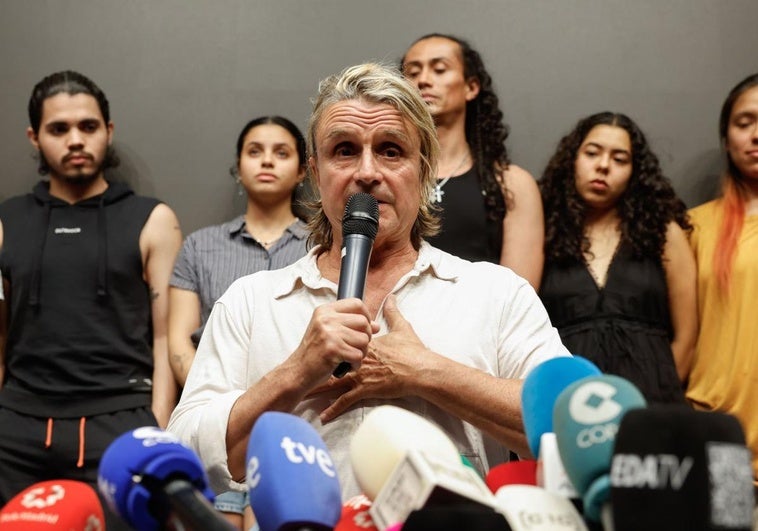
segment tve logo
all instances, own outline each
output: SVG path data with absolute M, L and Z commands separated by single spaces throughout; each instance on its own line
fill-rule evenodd
M 330 477 L 335 477 L 336 473 L 334 469 L 334 464 L 329 455 L 324 449 L 315 447 L 314 445 L 305 445 L 302 443 L 292 441 L 288 436 L 284 436 L 281 442 L 281 446 L 284 450 L 286 456 L 289 461 L 296 464 L 305 463 L 312 465 L 317 464 L 323 473 Z
M 316 466 L 328 477 L 334 478 L 336 475 L 333 462 L 327 451 L 314 445 L 307 445 L 300 442 L 293 441 L 289 436 L 284 436 L 281 441 L 279 446 L 284 450 L 284 455 L 289 462 L 298 465 L 303 464 L 307 466 Z M 260 461 L 258 456 L 254 455 L 249 458 L 246 473 L 247 484 L 249 489 L 253 489 L 257 487 L 261 479 L 260 468 Z

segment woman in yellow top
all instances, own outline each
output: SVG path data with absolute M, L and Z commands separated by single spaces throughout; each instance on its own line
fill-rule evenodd
M 755 310 L 758 299 L 758 74 L 753 74 L 734 87 L 723 104 L 720 117 L 719 131 L 727 162 L 721 197 L 689 211 L 694 229 L 691 236 L 691 244 L 696 255 L 698 270 L 698 302 L 700 321 L 700 331 L 687 391 L 687 398 L 698 408 L 728 412 L 740 419 L 753 455 L 753 477 L 758 477 L 758 349 L 758 327 L 755 322 Z

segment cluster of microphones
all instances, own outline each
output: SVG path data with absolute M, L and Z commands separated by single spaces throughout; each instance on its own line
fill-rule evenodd
M 263 413 L 252 427 L 247 453 L 246 484 L 260 531 L 309 531 L 530 530 L 750 530 L 755 502 L 749 453 L 739 421 L 727 414 L 695 411 L 686 406 L 648 406 L 636 387 L 623 378 L 604 374 L 582 357 L 552 359 L 539 365 L 528 374 L 522 389 L 523 418 L 528 444 L 536 460 L 516 460 L 495 465 L 484 476 L 475 470 L 443 430 L 422 416 L 391 405 L 380 406 L 369 412 L 350 439 L 350 462 L 362 494 L 344 501 L 335 465 L 324 442 L 312 425 L 295 415 L 277 412 Z M 143 427 L 121 435 L 108 447 L 100 462 L 98 488 L 111 509 L 135 530 L 227 530 L 231 527 L 211 505 L 214 498 L 203 465 L 196 454 L 171 434 L 155 427 Z M 80 482 L 60 480 L 36 484 L 19 494 L 0 511 L 0 528 L 14 529 L 104 529 L 102 510 L 93 489 Z M 68 527 L 42 527 L 42 523 L 64 524 Z

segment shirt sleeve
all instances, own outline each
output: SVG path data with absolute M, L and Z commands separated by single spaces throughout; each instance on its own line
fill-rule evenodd
M 212 488 L 217 492 L 246 490 L 244 484 L 233 481 L 228 468 L 226 446 L 225 442 L 229 416 L 232 407 L 248 386 L 246 380 L 249 337 L 248 328 L 245 323 L 248 314 L 243 311 L 236 311 L 219 302 L 213 308 L 200 343 L 180 401 L 169 421 L 168 430 L 176 435 L 198 453 L 207 470 Z
M 192 233 L 186 238 L 179 253 L 176 260 L 170 281 L 170 286 L 188 290 L 199 293 L 199 277 L 197 269 L 197 264 L 196 233 Z
M 535 367 L 546 360 L 557 357 L 572 356 L 561 341 L 558 331 L 553 327 L 546 309 L 532 287 L 525 281 L 518 286 L 504 306 L 500 330 L 499 367 L 500 377 L 523 379 Z

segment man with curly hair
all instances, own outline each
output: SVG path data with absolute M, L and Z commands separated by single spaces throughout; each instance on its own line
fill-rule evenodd
M 503 264 L 538 288 L 543 264 L 542 244 L 543 240 L 542 208 L 536 182 L 527 171 L 510 163 L 505 144 L 508 133 L 490 75 L 485 68 L 480 54 L 464 40 L 453 36 L 435 33 L 424 36 L 415 41 L 406 52 L 401 63 L 403 74 L 417 86 L 434 120 L 441 148 L 440 164 L 431 200 L 441 209 L 442 227 L 439 235 L 429 238 L 431 244 L 471 261 L 486 261 Z

